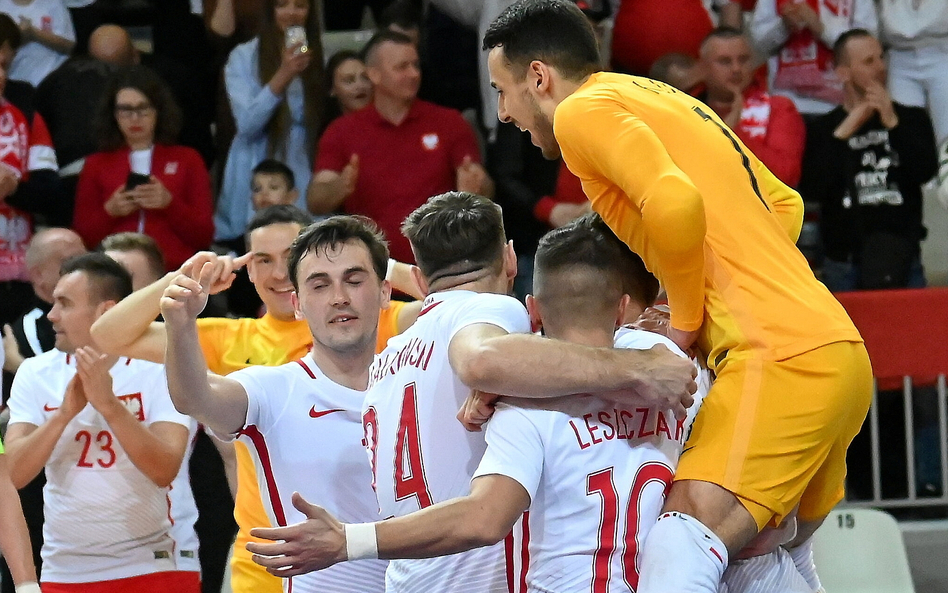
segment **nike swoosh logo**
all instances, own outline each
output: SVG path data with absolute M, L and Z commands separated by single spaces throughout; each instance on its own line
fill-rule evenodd
M 59 409 L 59 407 L 50 407 L 49 404 L 44 404 L 44 411 L 49 412 L 51 412 Z
M 314 405 L 309 412 L 310 418 L 319 418 L 332 413 L 346 411 L 342 409 L 333 409 L 317 411 Z

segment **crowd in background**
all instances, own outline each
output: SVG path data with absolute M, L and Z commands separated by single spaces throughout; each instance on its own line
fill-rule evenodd
M 479 41 L 486 26 L 511 2 L 491 0 L 251 0 L 0 0 L 0 325 L 4 327 L 5 393 L 21 360 L 53 348 L 54 334 L 47 320 L 62 262 L 87 250 L 102 250 L 130 270 L 135 291 L 178 269 L 200 250 L 243 255 L 251 219 L 266 208 L 291 205 L 316 217 L 341 212 L 369 216 L 384 230 L 394 259 L 412 264 L 412 251 L 399 229 L 404 217 L 432 195 L 455 189 L 490 196 L 503 206 L 506 230 L 518 253 L 517 296 L 529 293 L 538 238 L 589 211 L 580 180 L 559 161 L 549 161 L 513 124 L 500 122 Z M 829 289 L 844 290 L 926 286 L 921 257 L 923 196 L 936 196 L 948 206 L 948 2 L 929 0 L 575 0 L 602 38 L 604 68 L 656 79 L 697 97 L 782 181 L 800 191 L 809 208 L 801 248 Z M 245 273 L 208 313 L 220 316 L 258 317 L 263 303 Z M 206 483 L 206 501 L 229 496 L 221 469 L 213 478 L 191 477 L 196 492 Z M 207 519 L 202 533 L 220 532 L 225 557 L 233 528 L 227 513 Z M 25 512 L 42 520 L 42 482 L 20 492 Z M 204 576 L 205 590 L 219 589 L 222 556 Z

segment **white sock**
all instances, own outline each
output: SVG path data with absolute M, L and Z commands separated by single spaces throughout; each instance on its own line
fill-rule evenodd
M 814 561 L 812 545 L 812 536 L 801 545 L 788 550 L 797 569 L 814 592 L 820 591 L 822 587 Z
M 735 593 L 813 593 L 806 581 L 796 568 L 790 554 L 786 549 L 780 547 L 767 554 L 732 562 L 723 575 L 720 593 L 728 591 Z
M 727 549 L 718 537 L 694 517 L 676 512 L 669 512 L 661 515 L 648 534 L 642 550 L 639 586 L 636 593 L 716 593 L 728 561 Z

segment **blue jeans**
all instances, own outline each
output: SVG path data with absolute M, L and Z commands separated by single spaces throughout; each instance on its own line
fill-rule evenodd
M 859 268 L 849 260 L 844 262 L 827 259 L 823 261 L 822 272 L 822 281 L 831 292 L 840 292 L 853 291 L 858 289 Z M 912 263 L 908 282 L 906 288 L 925 288 L 927 285 L 922 264 L 920 258 L 916 258 Z

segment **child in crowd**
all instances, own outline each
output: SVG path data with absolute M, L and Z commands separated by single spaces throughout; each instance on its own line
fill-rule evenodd
M 253 207 L 256 212 L 270 206 L 279 205 L 294 205 L 298 197 L 293 171 L 286 164 L 274 159 L 265 159 L 254 168 L 251 183 Z

